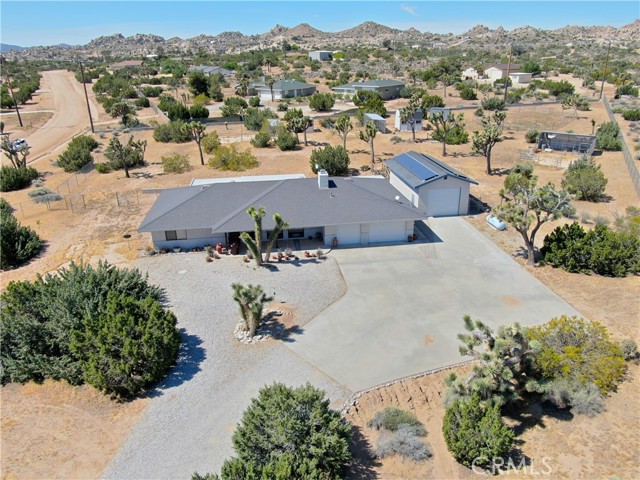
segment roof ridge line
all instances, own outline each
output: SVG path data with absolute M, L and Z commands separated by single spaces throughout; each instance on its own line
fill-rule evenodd
M 377 193 L 367 189 L 363 186 L 359 185 L 355 182 L 351 181 L 352 184 L 360 189 L 365 191 L 375 196 L 395 205 L 398 205 L 413 212 L 415 207 L 407 205 L 403 203 L 395 201 L 396 200 L 391 200 Z M 381 179 L 381 181 L 386 181 L 386 179 Z M 346 176 L 342 178 L 347 178 Z

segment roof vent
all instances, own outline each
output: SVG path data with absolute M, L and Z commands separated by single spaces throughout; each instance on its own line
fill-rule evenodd
M 319 189 L 328 189 L 329 187 L 329 178 L 328 173 L 325 169 L 321 169 L 319 170 L 318 171 L 318 183 Z
M 399 203 L 401 203 L 400 200 L 400 198 L 397 194 L 395 197 L 395 201 Z

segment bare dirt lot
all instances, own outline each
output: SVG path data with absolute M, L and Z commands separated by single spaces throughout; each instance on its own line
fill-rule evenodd
M 66 174 L 51 163 L 61 151 L 55 147 L 87 127 L 86 106 L 80 101 L 81 86 L 65 74 L 55 77 L 64 91 L 73 93 L 77 117 L 64 128 L 51 128 L 51 121 L 38 128 L 36 121 L 31 126 L 38 132 L 15 131 L 17 137 L 26 137 L 33 146 L 31 164 L 45 175 L 45 185 L 66 195 L 65 205 L 74 207 L 35 205 L 24 190 L 2 194 L 16 209 L 17 219 L 35 229 L 48 245 L 43 254 L 22 268 L 1 274 L 0 288 L 5 288 L 8 281 L 30 279 L 74 260 L 92 262 L 102 258 L 128 267 L 150 240 L 135 231 L 156 196 L 141 190 L 187 185 L 192 178 L 283 173 L 312 174 L 308 158 L 312 149 L 324 144 L 340 144 L 339 137 L 323 128 L 309 135 L 310 145 L 293 152 L 282 152 L 277 149 L 253 149 L 248 142 L 247 132 L 238 125 L 207 127 L 226 139 L 241 139 L 239 148 L 251 148 L 261 166 L 246 172 L 221 172 L 199 164 L 196 144 L 158 144 L 152 138 L 152 132 L 135 132 L 135 139 L 148 139 L 147 166 L 136 170 L 129 180 L 120 171 L 102 175 L 94 170 L 85 175 Z M 88 387 L 72 387 L 52 381 L 41 385 L 10 385 L 2 388 L 2 478 L 97 478 L 143 410 L 147 401 L 141 400 L 127 404 L 115 404 Z M 578 417 L 569 422 L 544 416 L 545 427 L 529 428 L 521 435 L 523 453 L 535 460 L 551 456 L 555 477 L 638 477 L 639 419 L 639 367 L 631 366 L 629 379 L 607 401 L 607 411 L 593 419 Z M 427 439 L 434 451 L 434 459 L 420 466 L 393 459 L 383 461 L 367 478 L 467 478 L 473 474 L 456 464 L 446 450 L 441 433 L 443 372 L 369 393 L 360 399 L 357 410 L 350 410 L 346 417 L 360 427 L 378 410 L 394 404 L 414 411 L 430 432 Z M 445 161 L 481 183 L 471 193 L 493 206 L 499 202 L 498 192 L 506 173 L 529 147 L 524 140 L 524 131 L 536 127 L 591 134 L 591 118 L 599 124 L 608 120 L 602 105 L 597 102 L 577 119 L 558 105 L 511 108 L 507 116 L 506 140 L 496 146 L 492 162 L 497 174 L 486 176 L 484 158 L 469 155 L 471 145 L 449 146 Z M 630 336 L 640 341 L 638 325 L 640 284 L 637 278 L 615 279 L 571 274 L 545 267 L 528 270 L 590 319 L 603 322 L 617 339 Z M 607 188 L 608 201 L 597 204 L 576 201 L 577 212 L 612 219 L 628 206 L 639 203 L 620 153 L 605 153 L 597 159 L 609 181 Z M 381 161 L 411 149 L 441 157 L 441 144 L 431 142 L 429 132 L 418 132 L 418 143 L 411 143 L 411 133 L 378 134 L 375 141 L 377 169 Z M 517 251 L 521 243 L 514 231 L 496 232 L 479 216 L 468 220 L 511 254 Z M 161 156 L 183 152 L 191 158 L 192 170 L 180 175 L 162 173 Z M 371 163 L 367 144 L 359 140 L 357 127 L 347 138 L 353 168 Z M 66 103 L 45 91 L 29 109 L 60 111 Z M 552 181 L 558 185 L 564 169 L 541 164 L 535 168 L 541 182 Z M 472 109 L 464 111 L 468 132 L 480 127 Z M 562 222 L 546 225 L 537 237 L 540 244 L 545 234 Z M 103 151 L 111 135 L 97 136 Z M 109 122 L 108 118 L 92 106 L 100 122 Z M 363 429 L 370 442 L 376 441 L 374 433 Z M 403 104 L 403 99 L 389 103 L 389 109 Z M 39 152 L 31 138 L 41 138 Z M 403 140 L 398 144 L 390 140 L 395 134 Z M 102 161 L 102 152 L 96 153 L 96 162 Z M 45 88 L 51 77 L 44 75 Z M 386 124 L 393 128 L 393 117 Z

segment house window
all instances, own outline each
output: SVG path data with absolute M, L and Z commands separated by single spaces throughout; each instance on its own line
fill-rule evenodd
M 300 229 L 289 229 L 288 232 L 288 238 L 304 238 L 304 229 L 302 228 Z
M 182 240 L 187 238 L 186 234 L 186 230 L 171 230 L 169 231 L 165 231 L 165 239 L 168 241 Z

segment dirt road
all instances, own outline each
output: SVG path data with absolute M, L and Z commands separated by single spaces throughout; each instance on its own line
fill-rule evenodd
M 26 137 L 28 143 L 31 147 L 29 158 L 29 164 L 34 162 L 45 155 L 50 153 L 63 144 L 73 136 L 83 130 L 90 128 L 82 86 L 75 79 L 73 73 L 63 70 L 42 72 L 42 89 L 50 93 L 53 106 L 54 115 L 46 124 Z M 97 110 L 92 105 L 92 115 L 97 116 Z

